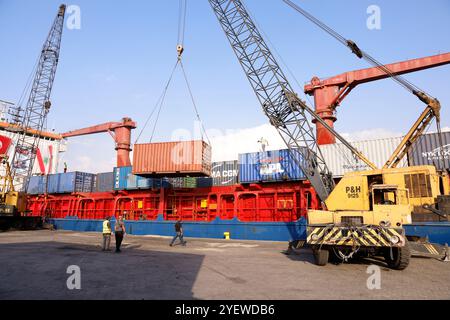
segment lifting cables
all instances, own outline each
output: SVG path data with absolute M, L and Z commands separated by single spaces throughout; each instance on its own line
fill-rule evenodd
M 273 51 L 279 60 L 283 65 L 293 79 L 297 85 L 300 90 L 302 87 L 300 83 L 288 65 L 285 60 L 277 49 L 273 42 L 271 41 L 269 36 L 265 33 L 263 28 L 258 24 L 257 19 L 252 15 L 251 11 L 247 9 L 249 15 L 270 46 L 272 51 Z M 349 167 L 356 167 L 361 160 L 357 154 L 355 154 L 349 147 L 342 143 L 333 145 L 337 152 L 341 154 L 341 156 Z M 312 103 L 310 99 L 309 99 L 308 95 L 304 95 L 311 105 Z M 365 170 L 364 168 L 361 170 Z
M 437 130 L 441 146 L 443 147 L 443 142 L 440 121 L 440 112 L 441 106 L 439 101 L 400 75 L 393 73 L 390 69 L 367 53 L 359 48 L 357 44 L 354 41 L 347 39 L 300 7 L 291 0 L 282 0 L 288 5 L 337 40 L 347 47 L 360 59 L 364 59 L 373 66 L 379 69 L 404 88 L 416 96 L 421 101 L 426 104 L 428 108 L 432 111 L 436 119 Z
M 365 60 L 375 67 L 379 68 L 382 71 L 388 75 L 395 81 L 407 90 L 422 99 L 418 94 L 426 94 L 428 97 L 433 98 L 424 92 L 424 91 L 401 76 L 394 73 L 382 63 L 378 61 L 367 53 L 360 49 L 356 43 L 351 40 L 347 39 L 325 24 L 301 8 L 290 0 L 282 0 L 287 4 L 306 18 L 315 24 L 320 28 L 329 34 L 334 38 L 350 49 L 359 59 L 363 59 Z
M 156 114 L 155 122 L 152 131 L 150 142 L 152 142 L 155 134 L 158 121 L 171 83 L 178 66 L 180 66 L 182 73 L 194 110 L 196 118 L 200 124 L 201 129 L 200 133 L 202 142 L 205 136 L 207 141 L 211 147 L 211 142 L 208 136 L 200 116 L 195 98 L 182 60 L 182 56 L 184 52 L 184 45 L 186 25 L 187 5 L 187 0 L 180 0 L 179 3 L 178 28 L 177 48 L 177 60 L 175 65 L 164 88 L 163 92 L 159 98 L 154 108 L 147 119 L 134 144 L 138 143 L 143 133 L 153 116 Z

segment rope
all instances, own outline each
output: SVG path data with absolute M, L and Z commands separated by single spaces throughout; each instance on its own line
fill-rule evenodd
M 182 72 L 193 106 L 196 117 L 199 122 L 201 126 L 201 138 L 203 142 L 204 135 L 205 136 L 209 145 L 211 145 L 211 142 L 208 136 L 205 128 L 201 119 L 195 99 L 182 60 L 182 54 L 184 50 L 184 41 L 186 25 L 187 5 L 187 0 L 180 0 L 179 15 L 178 24 L 179 22 L 178 33 L 178 48 L 177 46 L 178 56 L 177 61 L 172 71 L 164 89 L 154 108 L 149 116 L 146 121 L 144 126 L 134 144 L 138 143 L 138 142 L 143 133 L 154 114 L 157 113 L 150 140 L 152 142 L 155 134 L 157 125 L 168 90 L 171 83 L 176 70 L 179 65 L 181 68 Z
M 32 81 L 33 76 L 36 74 L 38 65 L 40 60 L 40 57 L 38 57 L 32 70 L 28 78 L 25 86 L 22 92 L 16 105 L 12 107 L 12 112 L 14 113 L 11 113 L 11 111 L 7 112 L 12 116 L 13 116 L 13 121 L 14 123 L 14 118 L 16 115 L 19 121 L 21 117 L 20 111 L 24 111 L 24 109 L 21 110 L 22 106 L 23 105 L 26 93 L 30 91 L 30 89 Z
M 281 63 L 288 72 L 302 93 L 303 91 L 302 86 L 291 69 L 273 43 L 265 32 L 263 28 L 259 25 L 257 21 L 248 8 L 247 10 L 249 15 L 254 22 L 256 26 L 261 33 L 267 41 L 273 51 L 277 57 L 281 62 Z M 349 150 L 342 144 L 335 144 L 334 148 L 340 153 L 342 157 L 345 161 L 347 165 L 352 166 L 355 164 L 355 159 L 349 160 L 348 153 L 343 150 Z M 308 101 L 310 105 L 314 105 L 307 94 L 304 95 Z M 355 155 L 352 156 L 355 158 Z
M 334 30 L 326 25 L 322 22 L 301 8 L 290 0 L 283 0 L 285 3 L 322 29 L 333 37 L 340 42 L 351 49 L 353 53 L 357 55 L 360 58 L 362 58 L 388 75 L 396 82 L 409 91 L 414 94 L 421 92 L 426 93 L 426 92 L 399 75 L 394 74 L 391 70 L 371 56 L 367 53 L 359 49 L 357 45 L 352 41 L 345 38 Z
M 187 6 L 187 0 L 179 0 L 179 7 L 178 28 L 178 35 L 177 44 L 182 46 L 184 45 L 185 31 L 186 24 Z
M 194 109 L 197 119 L 199 122 L 201 126 L 202 131 L 201 132 L 201 138 L 203 141 L 203 133 L 205 134 L 208 144 L 211 145 L 210 139 L 209 138 L 205 129 L 198 110 L 197 105 L 192 92 L 191 87 L 189 82 L 185 71 L 184 66 L 181 60 L 180 59 L 180 64 L 182 71 L 190 96 Z
M 152 132 L 151 140 L 152 142 L 156 126 L 166 95 L 174 74 L 179 63 L 178 59 L 175 65 L 165 86 L 163 91 L 151 113 L 147 119 L 135 142 L 136 145 L 138 143 L 150 120 L 153 116 L 157 109 L 158 110 L 158 114 Z

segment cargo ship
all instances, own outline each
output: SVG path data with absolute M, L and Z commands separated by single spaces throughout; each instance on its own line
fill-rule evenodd
M 209 163 L 211 149 L 201 142 L 189 144 L 193 149 L 186 153 L 191 163 L 193 158 L 200 159 L 196 167 L 186 166 L 185 161 L 177 161 L 178 166 L 165 168 L 165 159 L 172 152 L 167 143 L 164 152 L 161 145 L 156 147 L 160 156 L 149 161 L 142 161 L 155 146 L 138 146 L 132 166 L 114 168 L 111 172 L 96 174 L 76 172 L 36 176 L 31 179 L 29 189 L 29 214 L 44 217 L 58 228 L 66 230 L 100 232 L 102 220 L 108 216 L 124 216 L 129 234 L 140 235 L 172 236 L 174 221 L 180 218 L 184 221 L 186 236 L 198 238 L 223 238 L 227 232 L 232 239 L 253 240 L 287 241 L 306 238 L 306 218 L 308 209 L 320 209 L 321 204 L 314 190 L 294 161 L 293 156 L 288 150 L 280 150 L 241 154 L 239 160 Z M 450 158 L 448 154 L 443 156 L 444 161 L 437 161 L 433 154 L 438 139 L 432 134 L 427 134 L 415 144 L 402 166 L 432 164 L 443 170 L 450 170 Z M 449 242 L 448 224 L 437 223 L 433 225 L 434 216 L 430 213 L 426 223 L 417 222 L 411 226 L 407 226 L 407 231 L 416 236 L 428 236 L 430 241 L 444 244 Z M 371 157 L 381 167 L 402 137 L 394 138 L 355 142 L 356 146 Z M 347 172 L 367 169 L 357 162 L 349 166 L 337 150 L 338 145 L 322 146 L 327 161 L 333 166 L 336 182 Z M 443 135 L 446 142 L 446 151 L 450 143 L 450 131 Z M 155 176 L 156 171 L 164 174 Z

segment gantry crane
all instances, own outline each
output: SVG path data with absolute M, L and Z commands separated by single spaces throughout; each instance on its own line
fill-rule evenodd
M 101 133 L 109 133 L 115 141 L 115 149 L 117 152 L 117 167 L 131 166 L 130 153 L 132 151 L 131 146 L 131 131 L 137 128 L 137 124 L 130 118 L 126 117 L 120 122 L 110 122 L 85 128 L 67 132 L 62 134 L 62 137 L 65 138 L 75 137 L 94 134 Z
M 370 255 L 383 255 L 390 267 L 397 269 L 405 269 L 409 263 L 410 251 L 403 225 L 412 223 L 408 191 L 399 181 L 404 181 L 405 174 L 432 173 L 434 167 L 419 167 L 404 169 L 378 169 L 319 116 L 303 101 L 295 93 L 257 28 L 241 0 L 208 0 L 220 23 L 270 123 L 276 128 L 292 153 L 300 153 L 303 160 L 297 163 L 311 183 L 327 210 L 308 211 L 307 243 L 312 246 L 317 265 L 327 264 L 330 253 L 345 262 L 360 252 Z M 353 173 L 345 175 L 338 185 L 334 185 L 331 173 L 326 165 L 307 115 L 310 116 L 347 147 L 359 158 L 370 165 L 371 171 Z M 428 104 L 434 100 L 421 91 L 414 91 L 415 95 Z M 353 46 L 355 52 L 360 48 Z
M 0 214 L 7 215 L 15 215 L 23 213 L 26 209 L 26 191 L 33 168 L 36 157 L 38 147 L 47 116 L 50 110 L 51 106 L 50 98 L 59 59 L 61 42 L 64 24 L 66 5 L 61 5 L 58 10 L 57 15 L 41 51 L 29 97 L 25 109 L 18 105 L 14 112 L 14 121 L 6 130 L 12 131 L 17 133 L 18 137 L 11 159 L 11 166 L 5 154 L 2 158 L 6 174 L 3 178 L 4 181 L 0 199 Z

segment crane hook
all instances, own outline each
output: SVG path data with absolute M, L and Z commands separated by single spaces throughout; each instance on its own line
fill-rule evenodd
M 180 44 L 178 45 L 177 46 L 178 59 L 181 60 L 182 55 L 184 51 L 184 49 L 183 45 Z

